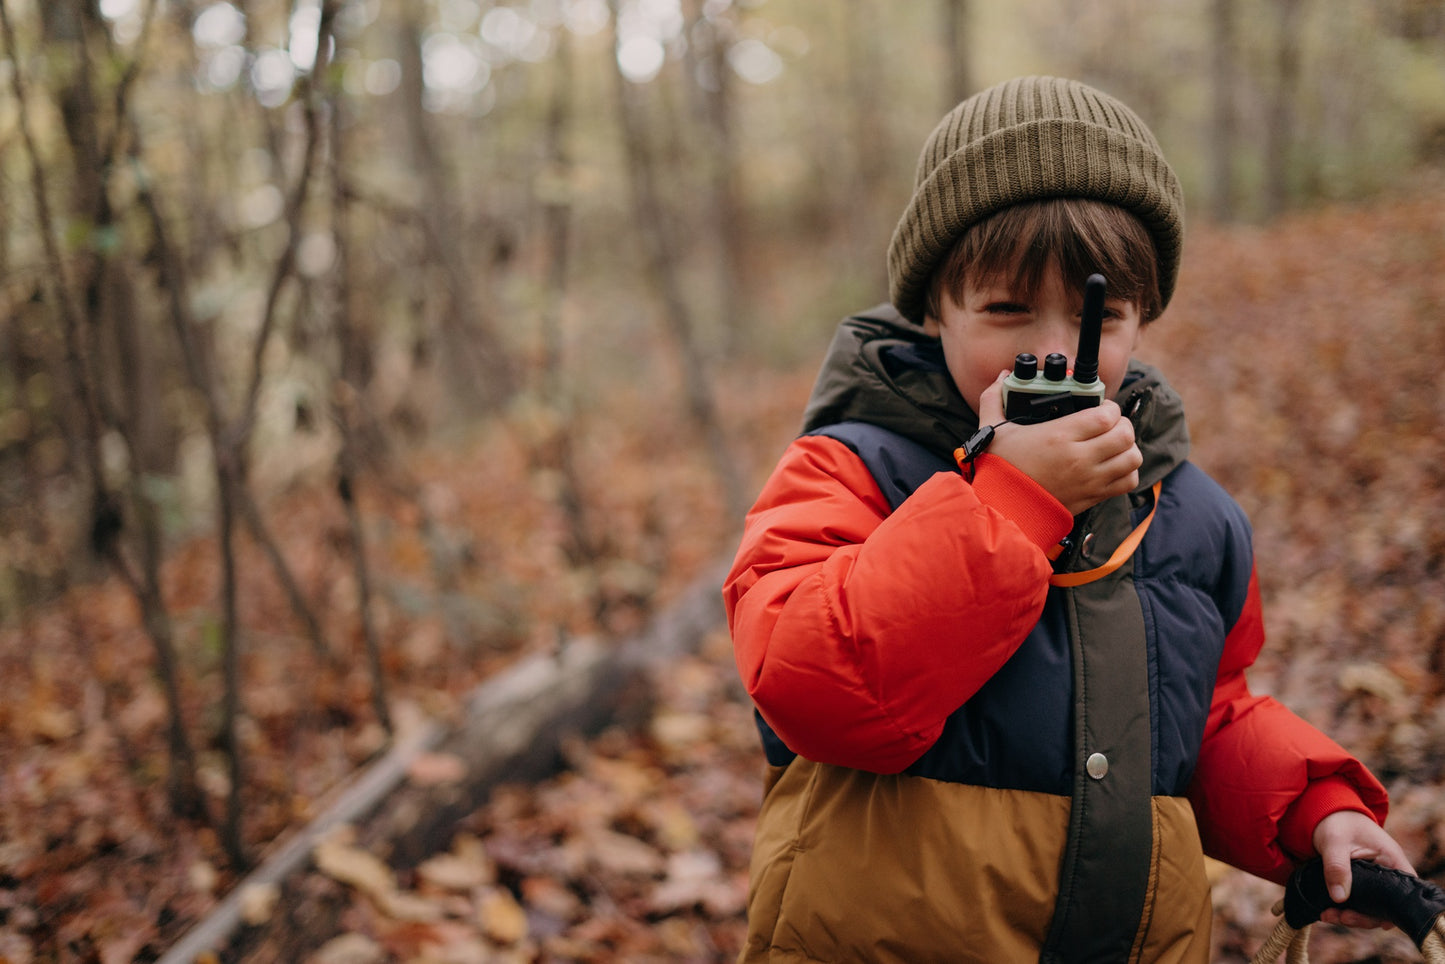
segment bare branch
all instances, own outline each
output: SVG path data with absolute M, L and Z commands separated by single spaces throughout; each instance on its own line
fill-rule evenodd
M 741 472 L 729 450 L 715 402 L 705 360 L 694 333 L 691 315 L 684 297 L 676 261 L 677 243 L 671 232 L 669 216 L 658 190 L 655 160 L 647 139 L 638 86 L 625 78 L 619 68 L 613 71 L 619 108 L 619 120 L 628 162 L 635 225 L 641 242 L 647 271 L 662 305 L 664 320 L 681 357 L 685 395 L 691 416 L 703 434 L 704 442 L 733 517 L 741 517 L 746 508 Z M 619 0 L 610 0 L 616 23 Z
M 23 65 L 26 61 L 20 56 L 8 8 L 4 0 L 0 0 L 0 32 L 3 36 L 5 54 L 11 65 L 10 79 L 17 112 L 17 123 L 30 168 L 32 193 L 36 211 L 37 225 L 48 268 L 47 293 L 59 316 L 67 358 L 81 405 L 85 460 L 97 502 L 105 492 L 104 474 L 100 461 L 101 424 L 95 387 L 80 336 L 80 314 L 72 300 L 67 266 L 56 239 L 55 222 L 50 206 L 45 164 L 34 139 Z M 116 561 L 125 572 L 124 560 L 117 557 Z
M 253 349 L 250 377 L 240 412 L 227 440 L 228 444 L 244 447 L 254 424 L 264 370 L 264 353 L 276 324 L 277 309 L 282 291 L 295 272 L 296 254 L 303 228 L 303 213 L 309 194 L 315 168 L 315 160 L 322 134 L 317 105 L 317 78 L 325 74 L 333 24 L 339 8 L 338 0 L 324 0 L 317 28 L 317 59 L 310 73 L 303 83 L 302 105 L 306 131 L 302 158 L 295 182 L 287 199 L 285 214 L 287 237 L 281 254 L 276 263 L 268 290 L 260 328 Z

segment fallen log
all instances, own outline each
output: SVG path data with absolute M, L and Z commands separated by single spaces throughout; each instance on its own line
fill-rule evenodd
M 640 724 L 649 710 L 648 674 L 697 649 L 702 639 L 724 621 L 719 590 L 725 569 L 717 564 L 697 579 L 639 635 L 617 644 L 589 638 L 566 641 L 556 653 L 528 656 L 478 687 L 469 699 L 462 720 L 452 728 L 430 719 L 401 732 L 390 750 L 338 790 L 324 812 L 272 853 L 204 918 L 158 959 L 159 964 L 192 964 L 199 959 L 235 958 L 260 939 L 259 928 L 244 927 L 247 896 L 258 888 L 288 888 L 287 913 L 267 926 L 284 927 L 285 921 L 310 920 L 305 929 L 319 932 L 316 920 L 325 914 L 303 912 L 290 901 L 302 899 L 293 878 L 309 867 L 314 846 L 340 825 L 353 825 L 366 848 L 398 867 L 412 866 L 449 843 L 450 828 L 483 803 L 492 789 L 503 782 L 540 780 L 563 768 L 562 747 L 567 738 L 592 736 L 609 726 Z M 414 764 L 426 754 L 444 754 L 461 762 L 460 778 L 438 786 L 417 786 L 407 781 Z M 323 942 L 330 933 L 310 933 L 285 942 L 293 950 Z

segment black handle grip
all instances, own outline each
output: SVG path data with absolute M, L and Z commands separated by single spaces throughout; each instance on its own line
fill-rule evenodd
M 1326 887 L 1322 860 L 1315 858 L 1297 869 L 1287 882 L 1284 902 L 1286 923 L 1297 930 L 1319 920 L 1323 911 L 1337 906 L 1393 923 L 1409 936 L 1419 948 L 1429 934 L 1437 916 L 1445 911 L 1445 890 L 1431 882 L 1361 859 L 1353 859 L 1351 894 L 1345 902 L 1338 904 L 1329 897 Z

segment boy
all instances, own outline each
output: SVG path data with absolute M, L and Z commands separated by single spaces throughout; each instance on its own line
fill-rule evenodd
M 804 434 L 790 445 L 751 512 L 724 591 L 739 669 L 755 704 L 770 768 L 753 857 L 746 961 L 1207 961 L 1211 911 L 1204 852 L 1277 882 L 1318 852 L 1336 900 L 1347 894 L 1352 856 L 1408 870 L 1406 855 L 1380 827 L 1388 804 L 1382 785 L 1340 747 L 1269 698 L 1251 696 L 1243 675 L 1264 642 L 1248 523 L 1239 507 L 1191 462 L 1180 400 L 1156 371 L 1129 356 L 1174 293 L 1182 241 L 1183 195 L 1152 134 L 1124 104 L 1082 84 L 1054 78 L 1020 78 L 973 96 L 948 113 L 923 147 L 914 195 L 889 245 L 891 303 L 842 323 L 805 412 Z M 1018 352 L 1075 354 L 1084 279 L 1097 271 L 1109 281 L 1099 367 L 1107 398 L 1097 407 L 1038 424 L 1004 423 L 1000 383 Z M 955 455 L 982 425 L 997 429 L 982 452 Z M 1331 911 L 1328 920 L 1369 923 L 1348 912 Z

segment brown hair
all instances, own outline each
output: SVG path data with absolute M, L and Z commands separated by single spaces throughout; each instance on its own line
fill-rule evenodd
M 1157 253 L 1150 233 L 1134 214 L 1114 204 L 1081 198 L 1055 198 L 1012 205 L 970 227 L 959 239 L 935 273 L 926 290 L 926 311 L 938 319 L 944 290 L 956 301 L 961 301 L 966 277 L 974 277 L 980 284 L 992 279 L 1004 279 L 1021 284 L 1030 295 L 1037 290 L 1048 268 L 1055 264 L 1068 284 L 1081 292 L 1088 275 L 1099 272 L 1107 280 L 1110 297 L 1121 297 L 1138 304 L 1142 322 L 1152 321 L 1162 312 Z

